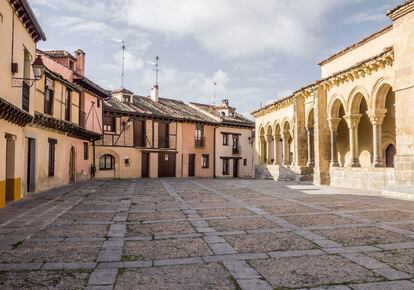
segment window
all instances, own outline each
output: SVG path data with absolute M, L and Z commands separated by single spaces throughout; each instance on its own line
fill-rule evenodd
M 104 131 L 116 132 L 115 131 L 115 117 L 110 117 L 106 116 L 105 118 L 104 116 Z
M 88 160 L 89 158 L 89 143 L 87 142 L 85 142 L 83 143 L 84 147 L 84 160 Z
M 97 107 L 100 108 L 100 99 L 97 99 Z
M 107 154 L 100 157 L 99 166 L 100 170 L 112 170 L 114 169 L 115 161 L 113 156 L 108 154 Z
M 71 97 L 72 91 L 70 89 L 66 89 L 65 104 L 65 119 L 66 121 L 70 121 L 71 119 Z
M 45 84 L 44 109 L 44 113 L 47 114 L 52 115 L 53 113 L 53 107 L 54 87 L 54 83 L 52 79 L 48 78 L 45 79 Z
M 229 137 L 228 139 L 229 135 L 227 134 L 223 134 L 223 145 L 229 145 L 229 139 L 228 141 Z
M 145 121 L 141 120 L 134 120 L 133 125 L 133 138 L 134 146 L 145 147 L 146 143 L 145 130 Z
M 30 99 L 30 83 L 29 78 L 30 80 L 31 57 L 29 52 L 25 49 L 24 50 L 24 61 L 23 74 L 23 78 L 25 79 L 22 84 L 22 109 L 28 112 L 29 111 Z
M 202 124 L 196 124 L 196 138 L 197 140 L 201 140 L 204 134 L 203 133 L 204 129 L 204 125 Z
M 209 168 L 209 155 L 207 154 L 203 154 L 202 157 L 202 168 Z
M 131 101 L 131 97 L 128 95 L 123 95 L 123 99 L 125 103 L 126 102 L 130 103 Z
M 247 166 L 247 159 L 244 159 L 243 161 L 243 165 L 246 166 Z
M 223 175 L 229 175 L 229 159 L 223 159 Z
M 53 177 L 55 172 L 55 147 L 57 143 L 57 141 L 58 140 L 49 138 L 48 140 L 49 144 L 49 148 L 48 167 L 48 175 L 49 177 Z

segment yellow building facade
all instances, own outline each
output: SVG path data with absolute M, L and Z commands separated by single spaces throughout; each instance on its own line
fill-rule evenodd
M 329 184 L 333 186 L 389 191 L 398 191 L 405 190 L 414 183 L 414 127 L 410 118 L 414 102 L 414 48 L 412 40 L 414 36 L 414 2 L 408 2 L 390 11 L 388 15 L 393 20 L 393 24 L 321 62 L 321 80 L 298 90 L 291 95 L 259 109 L 252 113 L 256 119 L 256 173 L 258 177 L 272 177 L 276 179 L 303 180 L 312 180 L 317 184 Z
M 27 174 L 25 169 L 28 165 L 24 152 L 29 151 L 24 129 L 25 125 L 33 121 L 35 106 L 34 97 L 36 93 L 36 83 L 32 65 L 36 57 L 36 43 L 41 40 L 46 40 L 45 36 L 30 7 L 26 1 L 0 1 L 0 33 L 1 37 L 0 46 L 0 73 L 1 77 L 0 84 L 0 200 L 0 207 L 4 206 L 7 201 L 13 201 L 21 199 L 25 191 Z

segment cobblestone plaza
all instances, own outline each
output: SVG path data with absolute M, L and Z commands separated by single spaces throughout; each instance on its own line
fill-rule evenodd
M 383 198 L 361 191 L 260 180 L 165 179 L 143 180 L 104 180 L 88 181 L 36 195 L 8 206 L 0 212 L 0 288 L 5 289 L 182 289 L 283 289 L 287 288 L 350 289 L 414 289 L 414 202 Z

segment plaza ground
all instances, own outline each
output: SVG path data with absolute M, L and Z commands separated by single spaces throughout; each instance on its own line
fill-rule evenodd
M 266 180 L 160 179 L 142 179 L 138 180 L 97 180 L 84 182 L 38 194 L 0 210 L 0 289 L 71 289 L 75 288 L 100 289 L 278 289 L 293 288 L 346 289 L 414 289 L 414 202 L 383 198 L 368 192 L 278 182 Z

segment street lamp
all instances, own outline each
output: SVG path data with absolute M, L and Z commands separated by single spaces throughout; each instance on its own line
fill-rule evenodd
M 13 82 L 13 87 L 22 87 L 24 82 L 30 86 L 28 87 L 32 87 L 35 82 L 41 79 L 45 71 L 45 67 L 42 59 L 40 55 L 36 55 L 38 56 L 32 64 L 33 73 L 35 78 L 33 80 L 32 78 L 28 78 L 22 77 L 24 78 L 17 77 L 13 77 L 14 83 Z
M 44 73 L 45 69 L 45 67 L 42 59 L 40 55 L 37 55 L 37 57 L 33 63 L 32 65 L 33 71 L 35 78 L 35 80 L 40 80 Z

